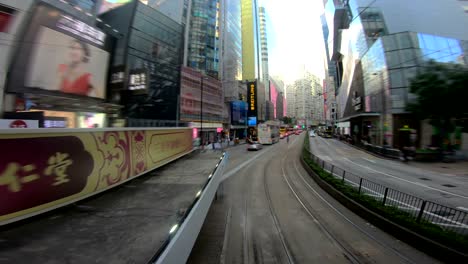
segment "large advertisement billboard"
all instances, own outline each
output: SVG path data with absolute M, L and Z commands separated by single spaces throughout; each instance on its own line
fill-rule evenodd
M 39 5 L 35 10 L 33 17 L 14 61 L 8 87 L 9 92 L 30 92 L 36 90 L 49 91 L 53 93 L 61 93 L 105 99 L 106 95 L 106 87 L 108 68 L 110 44 L 105 33 L 77 19 L 54 8 L 43 5 Z
M 235 102 L 231 102 L 231 124 L 234 125 L 246 125 L 247 119 L 247 106 L 248 108 L 247 102 L 241 101 L 233 101 Z

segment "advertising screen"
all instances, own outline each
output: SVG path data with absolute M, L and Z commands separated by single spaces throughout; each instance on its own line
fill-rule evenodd
M 234 125 L 245 125 L 247 120 L 247 103 L 243 101 L 233 101 L 235 102 L 231 102 L 231 124 Z
M 34 9 L 32 18 L 19 47 L 13 63 L 7 89 L 12 92 L 23 92 L 68 94 L 106 99 L 106 87 L 108 71 L 109 55 L 111 44 L 106 34 L 100 30 L 89 25 L 70 15 L 42 3 Z
M 34 45 L 32 55 L 28 64 L 28 71 L 25 86 L 32 87 L 37 87 L 49 90 L 53 90 L 80 95 L 101 98 L 105 98 L 107 63 L 109 57 L 108 53 L 85 42 L 46 27 L 42 26 L 37 34 L 36 43 L 41 43 Z

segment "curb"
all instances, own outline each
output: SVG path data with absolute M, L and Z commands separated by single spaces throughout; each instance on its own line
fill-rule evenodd
M 468 263 L 468 255 L 443 245 L 437 242 L 420 235 L 406 228 L 391 221 L 368 209 L 343 194 L 321 178 L 310 168 L 303 158 L 303 154 L 301 154 L 300 161 L 303 167 L 308 173 L 311 178 L 324 190 L 343 205 L 355 213 L 391 235 L 426 253 L 431 256 L 446 262 L 453 262 L 457 261 L 461 263 Z

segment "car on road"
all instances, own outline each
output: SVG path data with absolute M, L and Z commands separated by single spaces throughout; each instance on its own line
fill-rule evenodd
M 310 137 L 315 137 L 316 136 L 314 131 L 310 131 L 309 134 Z
M 254 141 L 250 144 L 249 143 L 247 149 L 248 151 L 255 150 L 257 151 L 263 148 L 262 143 L 261 145 L 258 141 Z

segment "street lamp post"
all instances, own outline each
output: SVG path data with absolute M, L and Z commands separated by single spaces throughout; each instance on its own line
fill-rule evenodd
M 204 144 L 203 127 L 203 94 L 204 82 L 204 78 L 202 74 L 201 78 L 201 82 L 200 91 L 201 89 L 200 96 L 200 141 L 201 147 L 202 149 L 204 148 Z

